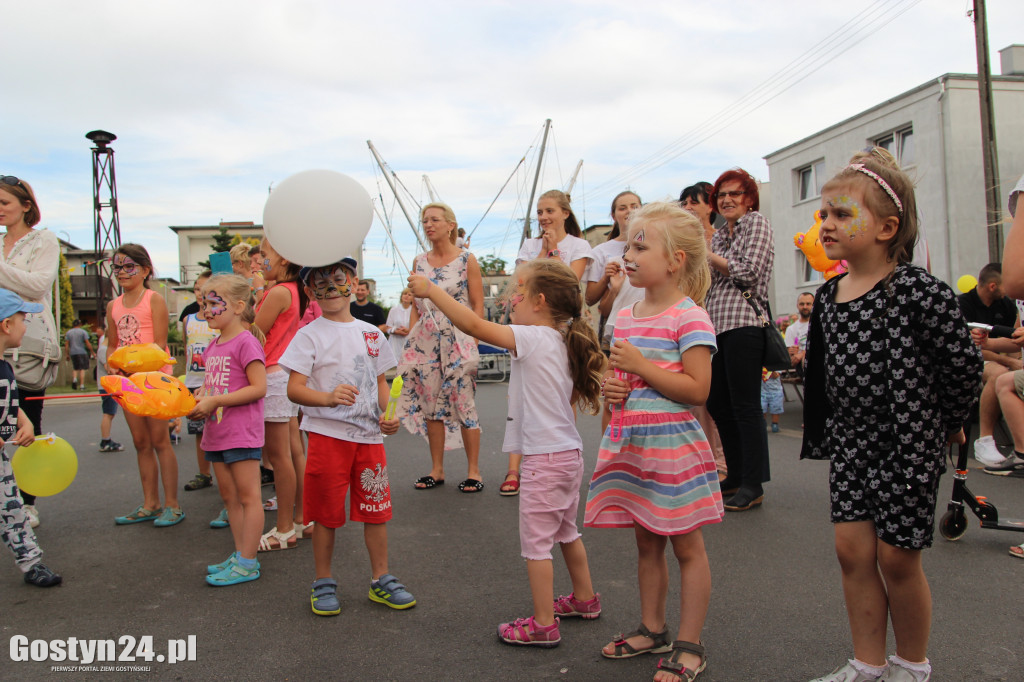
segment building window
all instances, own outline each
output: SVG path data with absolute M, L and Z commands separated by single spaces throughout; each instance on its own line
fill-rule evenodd
M 824 274 L 814 269 L 802 251 L 796 250 L 797 268 L 797 272 L 802 273 L 802 280 L 796 284 L 800 285 L 824 281 Z
M 820 160 L 812 164 L 796 170 L 797 180 L 797 202 L 800 202 L 815 198 L 820 196 L 822 186 L 825 180 L 824 175 L 824 161 Z
M 883 148 L 890 152 L 894 156 L 901 167 L 913 166 L 916 162 L 913 134 L 912 126 L 886 135 L 874 141 L 875 146 Z

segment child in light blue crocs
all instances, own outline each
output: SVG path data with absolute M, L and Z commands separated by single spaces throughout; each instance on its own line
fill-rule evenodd
M 290 372 L 287 391 L 289 400 L 304 407 L 301 428 L 308 434 L 308 452 L 304 479 L 303 520 L 315 523 L 312 536 L 316 576 L 311 588 L 311 607 L 316 615 L 331 616 L 340 612 L 336 581 L 330 573 L 336 530 L 346 522 L 345 499 L 350 488 L 349 518 L 364 523 L 364 538 L 371 565 L 370 600 L 401 610 L 413 607 L 417 601 L 388 569 L 387 522 L 392 516 L 389 479 L 382 434 L 396 433 L 400 420 L 383 418 L 390 394 L 384 373 L 396 366 L 396 358 L 384 334 L 379 329 L 350 315 L 349 302 L 357 280 L 355 259 L 347 258 L 326 267 L 303 268 L 300 275 L 309 298 L 318 302 L 324 315 L 299 330 L 278 362 Z

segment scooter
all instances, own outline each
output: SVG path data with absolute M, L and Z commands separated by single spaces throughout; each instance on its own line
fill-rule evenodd
M 1000 519 L 997 508 L 984 496 L 977 496 L 968 489 L 966 482 L 968 471 L 967 463 L 970 445 L 969 428 L 965 426 L 965 443 L 960 445 L 954 472 L 954 478 L 952 495 L 947 511 L 940 520 L 939 529 L 942 536 L 949 541 L 956 541 L 964 535 L 967 529 L 966 505 L 979 518 L 981 528 L 1024 532 L 1024 519 Z

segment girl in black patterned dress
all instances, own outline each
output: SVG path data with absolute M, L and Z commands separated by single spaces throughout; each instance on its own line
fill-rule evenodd
M 886 151 L 876 149 L 860 155 L 822 188 L 820 239 L 829 258 L 848 261 L 848 273 L 827 282 L 816 295 L 807 348 L 804 457 L 830 460 L 831 511 L 855 658 L 815 682 L 890 680 L 921 682 L 930 679 L 931 668 L 926 655 L 931 621 L 931 596 L 921 562 L 921 550 L 931 545 L 937 492 L 947 442 L 964 443 L 962 425 L 980 386 L 982 363 L 949 286 L 910 263 L 918 232 L 913 184 Z M 886 627 L 891 617 L 897 652 L 886 661 Z

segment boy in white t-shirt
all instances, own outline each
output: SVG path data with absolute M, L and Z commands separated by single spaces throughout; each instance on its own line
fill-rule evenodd
M 349 518 L 364 523 L 364 538 L 373 572 L 368 598 L 396 609 L 412 608 L 417 601 L 389 571 L 386 523 L 392 516 L 389 480 L 382 434 L 397 433 L 399 419 L 383 419 L 390 392 L 384 374 L 397 363 L 383 331 L 352 316 L 348 305 L 358 280 L 355 259 L 347 258 L 326 267 L 303 268 L 300 274 L 309 298 L 318 302 L 324 315 L 299 330 L 279 361 L 290 373 L 287 398 L 304 408 L 301 429 L 308 433 L 308 452 L 304 481 L 303 520 L 315 523 L 312 539 L 317 578 L 312 583 L 311 605 L 315 615 L 328 616 L 340 613 L 336 582 L 330 575 L 336 529 L 345 524 L 345 497 L 351 486 Z

